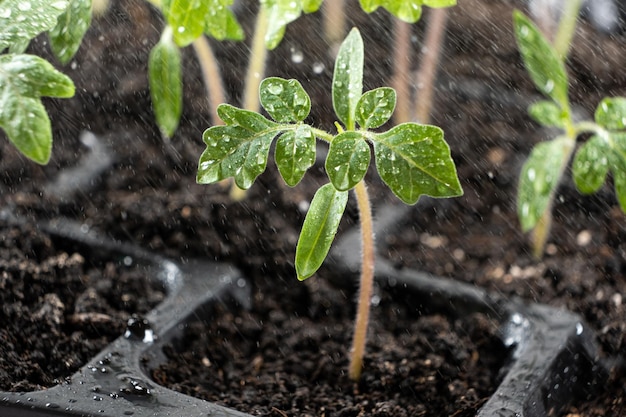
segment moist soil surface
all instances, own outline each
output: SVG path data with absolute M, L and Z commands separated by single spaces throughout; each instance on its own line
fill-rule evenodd
M 158 13 L 142 0 L 115 0 L 103 17 L 95 19 L 76 57 L 62 69 L 76 82 L 76 97 L 66 100 L 46 100 L 55 139 L 51 163 L 41 168 L 20 156 L 6 139 L 0 140 L 0 206 L 21 220 L 19 226 L 3 218 L 0 251 L 0 285 L 2 297 L 0 390 L 22 391 L 45 389 L 66 379 L 115 336 L 123 335 L 126 320 L 151 308 L 164 294 L 158 283 L 150 284 L 114 261 L 94 263 L 73 248 L 55 242 L 36 225 L 60 217 L 69 218 L 102 235 L 176 259 L 201 258 L 234 263 L 254 285 L 253 310 L 216 309 L 214 319 L 191 324 L 185 337 L 164 349 L 171 361 L 152 371 L 155 381 L 186 393 L 263 415 L 472 415 L 496 387 L 506 352 L 497 339 L 493 323 L 479 315 L 456 319 L 437 314 L 424 315 L 411 306 L 395 305 L 384 291 L 374 312 L 363 380 L 355 385 L 344 376 L 354 306 L 351 285 L 333 289 L 329 283 L 354 277 L 338 277 L 326 266 L 310 281 L 297 283 L 293 265 L 295 246 L 306 209 L 317 187 L 328 182 L 320 160 L 294 189 L 284 186 L 272 161 L 241 203 L 231 200 L 227 186 L 195 184 L 196 161 L 204 148 L 201 132 L 212 123 L 198 64 L 190 47 L 183 50 L 185 111 L 176 135 L 169 140 L 162 138 L 152 116 L 147 77 L 148 55 L 164 27 Z M 596 333 L 604 355 L 616 364 L 599 396 L 590 390 L 589 398 L 579 398 L 563 415 L 605 416 L 626 414 L 626 387 L 622 352 L 626 346 L 625 219 L 616 202 L 610 181 L 595 196 L 579 196 L 569 179 L 559 188 L 551 237 L 542 261 L 531 257 L 528 236 L 520 232 L 515 212 L 515 195 L 520 167 L 534 145 L 555 133 L 540 129 L 527 115 L 526 106 L 540 98 L 523 68 L 512 37 L 511 13 L 514 7 L 525 8 L 525 1 L 461 1 L 451 11 L 431 119 L 444 129 L 466 194 L 452 200 L 423 200 L 400 217 L 401 227 L 378 242 L 383 255 L 393 259 L 398 268 L 414 268 L 468 282 L 499 293 L 578 312 Z M 317 13 L 290 25 L 280 46 L 269 54 L 267 75 L 299 79 L 312 98 L 311 124 L 331 130 L 334 122 L 329 88 L 332 75 L 332 49 L 320 37 L 321 20 Z M 589 119 L 601 97 L 626 95 L 626 40 L 623 33 L 604 34 L 584 20 L 577 30 L 568 66 L 576 112 Z M 348 1 L 348 24 L 361 28 L 366 48 L 365 89 L 390 84 L 392 70 L 392 19 L 382 11 L 366 17 L 354 1 Z M 233 42 L 213 43 L 230 103 L 239 103 L 249 47 Z M 368 176 L 376 214 L 388 204 L 399 204 L 371 170 Z M 254 17 L 244 1 L 237 12 L 250 40 Z M 340 233 L 356 225 L 359 216 L 351 198 Z M 40 37 L 31 46 L 32 52 L 50 57 L 46 37 Z M 415 51 L 420 49 L 425 23 L 414 25 Z M 226 398 L 225 391 L 236 390 L 235 398 Z M 110 320 L 104 327 L 95 318 Z

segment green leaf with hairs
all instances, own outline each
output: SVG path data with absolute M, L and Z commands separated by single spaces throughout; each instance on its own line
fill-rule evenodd
M 405 123 L 394 127 L 385 133 L 372 134 L 377 168 L 382 179 L 401 200 L 408 204 L 415 204 L 421 195 L 428 195 L 434 197 L 448 197 L 459 196 L 463 193 L 450 152 L 449 147 L 445 141 L 443 131 L 435 126 L 412 123 Z
M 364 46 L 360 33 L 357 28 L 353 28 L 341 45 L 335 63 L 332 87 L 332 92 L 333 106 L 336 114 L 340 121 L 346 126 L 348 130 L 353 130 L 355 126 L 355 118 L 356 106 L 362 95 L 363 81 Z
M 337 190 L 344 191 L 352 189 L 357 183 L 363 179 L 369 166 L 371 157 L 370 152 L 370 148 L 365 139 L 364 134 L 360 131 L 348 131 L 339 134 L 331 142 L 325 164 L 325 168 L 332 183 Z
M 357 124 L 363 129 L 374 129 L 380 127 L 390 119 L 395 109 L 396 101 L 396 92 L 393 88 L 385 87 L 381 87 L 367 92 L 362 95 L 357 104 L 355 114 Z
M 277 124 L 268 120 L 261 115 L 253 112 L 222 104 L 218 108 L 218 115 L 227 125 L 220 125 L 211 127 L 204 132 L 203 137 L 206 147 L 200 158 L 197 176 L 197 183 L 213 183 L 229 177 L 233 177 L 237 186 L 243 189 L 248 189 L 259 175 L 266 169 L 269 150 L 272 140 L 285 129 Z
M 308 116 L 311 106 L 310 98 L 299 82 L 293 79 L 288 80 L 277 77 L 271 77 L 263 80 L 260 85 L 260 102 L 265 109 L 274 120 L 280 123 L 302 122 Z

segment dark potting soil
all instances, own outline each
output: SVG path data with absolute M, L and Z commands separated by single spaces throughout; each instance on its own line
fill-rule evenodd
M 414 305 L 402 305 L 388 292 L 380 291 L 376 294 L 362 379 L 356 384 L 347 377 L 348 359 L 346 353 L 352 338 L 351 324 L 355 313 L 351 295 L 330 287 L 322 279 L 314 279 L 302 286 L 298 294 L 277 292 L 255 293 L 252 311 L 218 305 L 206 319 L 190 323 L 182 337 L 164 348 L 168 361 L 152 371 L 153 380 L 175 390 L 256 415 L 287 416 L 370 416 L 473 415 L 494 390 L 507 352 L 497 335 L 498 324 L 478 313 L 457 319 L 421 311 L 419 297 L 414 297 Z M 406 292 L 404 287 L 395 291 Z
M 501 352 L 487 353 L 494 344 L 492 324 L 477 315 L 464 322 L 426 315 L 404 326 L 395 320 L 417 314 L 406 306 L 388 307 L 384 292 L 372 324 L 366 369 L 374 372 L 387 367 L 388 375 L 379 380 L 365 372 L 364 382 L 354 387 L 340 374 L 345 368 L 348 328 L 352 321 L 352 294 L 326 288 L 334 272 L 325 266 L 313 281 L 302 284 L 295 280 L 293 259 L 299 228 L 316 187 L 328 181 L 319 163 L 295 189 L 284 186 L 271 162 L 243 202 L 232 202 L 226 187 L 195 185 L 196 162 L 204 147 L 200 135 L 211 122 L 198 65 L 190 48 L 184 49 L 184 115 L 176 135 L 169 141 L 161 138 L 150 109 L 147 72 L 148 52 L 158 40 L 162 24 L 157 13 L 144 0 L 116 0 L 104 17 L 96 19 L 75 59 L 62 70 L 76 81 L 77 96 L 69 100 L 45 100 L 52 122 L 55 140 L 51 164 L 41 168 L 21 157 L 4 137 L 0 142 L 0 206 L 7 207 L 31 224 L 43 219 L 70 217 L 105 235 L 176 259 L 197 257 L 233 262 L 251 281 L 260 312 L 218 311 L 206 327 L 197 322 L 191 327 L 198 354 L 167 348 L 170 358 L 183 357 L 174 371 L 155 370 L 155 380 L 201 397 L 244 380 L 240 396 L 249 398 L 252 379 L 268 386 L 276 401 L 248 407 L 278 415 L 322 388 L 314 386 L 296 388 L 283 372 L 291 367 L 302 379 L 323 344 L 329 353 L 317 376 L 340 384 L 328 390 L 346 393 L 346 416 L 360 409 L 384 415 L 387 406 L 419 411 L 420 404 L 391 405 L 393 379 L 408 372 L 418 382 L 400 384 L 401 398 L 430 398 L 428 415 L 468 413 L 488 395 L 487 383 L 496 383 Z M 443 127 L 465 191 L 463 198 L 420 203 L 403 218 L 405 231 L 379 239 L 400 268 L 409 266 L 484 286 L 492 290 L 580 312 L 594 330 L 607 357 L 619 358 L 626 344 L 625 263 L 625 221 L 608 186 L 593 197 L 580 197 L 567 183 L 560 189 L 548 253 L 542 261 L 530 259 L 527 236 L 520 233 L 515 213 L 515 191 L 521 165 L 535 143 L 550 137 L 525 114 L 527 105 L 540 98 L 524 70 L 514 44 L 510 15 L 514 6 L 525 8 L 523 1 L 461 1 L 451 10 L 433 112 L 433 122 Z M 329 90 L 333 60 L 319 34 L 321 25 L 318 14 L 303 18 L 288 28 L 284 41 L 269 56 L 267 74 L 299 79 L 313 98 L 312 124 L 333 130 Z M 590 116 L 602 96 L 626 95 L 625 36 L 603 34 L 584 21 L 579 28 L 568 65 L 577 112 Z M 2 234 L 14 238 L 2 243 L 13 252 L 8 259 L 27 259 L 0 269 L 5 288 L 23 288 L 27 273 L 38 269 L 29 261 L 52 258 L 44 269 L 54 270 L 55 282 L 83 280 L 90 274 L 100 276 L 97 286 L 106 286 L 107 269 L 88 270 L 89 260 L 50 251 L 46 244 L 28 244 L 33 229 Z M 366 46 L 366 89 L 390 84 L 392 21 L 383 11 L 368 17 L 360 13 L 356 1 L 348 1 L 350 23 L 360 26 Z M 626 414 L 626 389 L 622 369 L 617 360 L 611 381 L 599 395 L 583 398 L 566 414 L 592 416 Z M 231 104 L 239 101 L 248 47 L 227 41 L 214 44 Z M 40 324 L 43 307 L 53 311 L 57 301 L 38 293 L 34 308 L 19 313 L 39 337 L 28 357 L 41 359 L 60 344 L 44 333 L 46 326 L 63 334 L 65 326 Z M 41 376 L 52 364 L 42 360 L 37 370 L 24 370 L 39 379 L 22 382 L 22 377 L 7 377 L 19 390 L 37 389 L 69 376 L 72 371 Z M 79 188 L 62 191 L 52 186 L 66 168 L 96 166 L 91 161 L 105 162 L 94 175 L 73 174 L 86 179 Z M 286 359 L 283 369 L 256 353 L 255 339 L 278 351 L 292 346 L 303 359 Z M 385 192 L 373 169 L 369 176 L 376 211 L 395 199 Z M 98 347 L 86 354 L 67 353 L 57 364 L 70 360 L 79 368 Z M 254 16 L 243 3 L 241 20 L 250 39 Z M 379 404 L 365 397 L 373 386 L 380 385 L 387 398 Z M 358 215 L 351 201 L 342 231 L 354 226 Z M 125 320 L 137 307 L 113 314 L 121 334 Z M 414 25 L 415 47 L 419 50 L 425 22 Z M 32 50 L 48 54 L 44 36 L 33 43 Z M 260 334 L 262 326 L 274 331 L 284 330 L 284 339 Z M 69 301 L 63 301 L 66 326 L 74 312 Z M 62 279 L 62 272 L 78 269 L 91 272 Z M 490 374 L 475 374 L 473 370 L 485 360 Z M 94 133 L 97 141 L 80 140 L 84 129 Z M 384 330 L 401 335 L 398 342 L 390 343 Z M 296 300 L 298 306 L 281 312 L 286 300 Z M 94 324 L 82 323 L 83 328 L 67 333 L 90 332 Z M 453 408 L 436 409 L 435 405 L 455 401 Z M 138 302 L 146 289 L 131 292 Z M 311 326 L 319 321 L 327 329 L 315 330 Z M 271 401 L 271 395 L 257 394 L 262 401 Z M 235 370 L 248 371 L 248 376 L 235 376 Z M 271 375 L 254 374 L 270 367 Z M 44 320 L 61 317 L 50 312 Z M 322 410 L 307 401 L 310 410 Z M 0 371 L 13 371 L 13 363 Z M 227 363 L 219 356 L 236 358 Z M 379 357 L 393 347 L 386 359 Z M 402 415 L 398 408 L 388 413 Z
M 0 356 L 0 389 L 6 391 L 29 391 L 45 389 L 63 382 L 117 337 L 123 335 L 128 321 L 132 316 L 145 314 L 163 300 L 165 294 L 163 286 L 131 266 L 130 260 L 118 259 L 96 263 L 78 251 L 69 250 L 55 243 L 51 237 L 31 224 L 15 224 L 3 219 L 0 223 Z

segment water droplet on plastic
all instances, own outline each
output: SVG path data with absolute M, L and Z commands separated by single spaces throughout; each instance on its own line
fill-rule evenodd
M 123 336 L 128 339 L 140 340 L 145 343 L 152 343 L 155 339 L 155 335 L 147 319 L 134 315 L 128 321 L 126 330 Z

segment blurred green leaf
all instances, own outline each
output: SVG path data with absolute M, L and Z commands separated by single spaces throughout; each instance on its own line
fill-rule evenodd
M 572 166 L 572 176 L 579 191 L 585 194 L 590 194 L 598 190 L 605 181 L 609 170 L 609 155 L 610 150 L 605 140 L 598 136 L 593 136 L 585 143 L 580 148 L 575 155 Z
M 317 11 L 321 5 L 322 0 L 260 0 L 261 7 L 265 8 L 267 15 L 268 27 L 265 39 L 266 47 L 270 50 L 274 49 L 281 41 L 284 35 L 286 25 L 296 20 L 303 12 L 308 13 Z
M 182 111 L 182 67 L 180 50 L 173 41 L 171 28 L 167 27 L 164 31 L 159 42 L 151 51 L 148 63 L 150 90 L 153 108 L 157 123 L 165 136 L 172 137 L 178 125 Z
M 545 210 L 549 210 L 552 199 L 552 194 L 560 182 L 562 170 L 566 163 L 565 159 L 569 156 L 573 143 L 569 138 L 562 136 L 550 141 L 538 143 L 534 148 L 523 166 L 520 176 L 518 191 L 518 200 L 517 204 L 518 214 L 523 231 L 527 231 L 533 228 L 541 217 Z
M 309 125 L 301 124 L 293 130 L 288 131 L 281 135 L 277 141 L 275 152 L 275 160 L 280 173 L 285 182 L 292 187 L 298 184 L 306 172 L 315 163 L 316 149 L 316 141 Z
M 396 93 L 393 88 L 385 87 L 381 87 L 367 92 L 362 95 L 356 106 L 356 121 L 359 126 L 364 129 L 374 129 L 380 127 L 390 119 L 395 109 L 396 101 Z
M 622 97 L 618 97 L 614 98 L 607 98 L 603 99 L 596 109 L 595 116 L 595 122 L 609 130 L 621 130 L 626 129 L 626 98 Z
M 64 13 L 59 16 L 56 26 L 50 31 L 49 35 L 51 43 L 51 48 L 56 57 L 64 64 L 70 61 L 79 48 L 85 34 L 91 23 L 91 15 L 92 0 L 70 0 L 69 6 Z
M 23 53 L 31 40 L 39 34 L 50 30 L 56 26 L 58 16 L 62 14 L 67 8 L 69 3 L 65 0 L 2 0 L 0 3 L 0 52 L 4 51 L 8 48 L 10 53 Z
M 341 45 L 335 63 L 332 87 L 333 106 L 336 114 L 340 121 L 346 126 L 348 130 L 353 130 L 355 126 L 355 113 L 357 104 L 361 97 L 362 93 L 364 53 L 364 48 L 362 39 L 359 30 L 354 27 Z
M 325 167 L 332 184 L 337 190 L 346 191 L 351 189 L 364 178 L 370 163 L 371 156 L 369 147 L 362 133 L 357 131 L 349 131 L 338 134 L 331 142 L 326 160 Z
M 428 6 L 434 8 L 448 7 L 456 5 L 456 0 L 360 0 L 361 8 L 368 13 L 370 13 L 381 7 L 382 7 L 401 20 L 411 23 L 417 22 L 420 18 L 422 14 L 422 6 Z
M 382 179 L 401 200 L 408 204 L 415 204 L 421 195 L 428 195 L 434 197 L 450 197 L 462 195 L 463 192 L 458 179 L 455 166 L 450 154 L 450 150 L 444 139 L 443 131 L 439 127 L 412 123 L 406 123 L 394 127 L 387 132 L 379 134 L 372 134 L 377 168 Z
M 564 64 L 554 49 L 545 38 L 535 24 L 522 13 L 516 10 L 513 15 L 514 26 L 517 43 L 525 65 L 535 85 L 542 93 L 551 98 L 560 105 L 562 109 L 569 109 L 568 92 L 568 80 Z
M 348 191 L 337 191 L 331 184 L 326 184 L 317 191 L 312 201 L 301 231 L 296 250 L 295 263 L 298 280 L 305 280 L 314 274 L 320 267 L 327 255 L 336 234 L 348 200 Z
M 244 32 L 233 13 L 229 8 L 233 3 L 233 0 L 207 0 L 208 5 L 208 13 L 206 17 L 205 28 L 205 32 L 209 35 L 218 40 L 223 40 L 227 39 L 232 40 L 243 40 L 245 36 Z
M 0 125 L 5 131 L 10 141 L 27 157 L 40 164 L 45 164 L 49 161 L 52 143 L 52 138 L 50 122 L 40 97 L 44 96 L 55 97 L 70 97 L 74 95 L 75 88 L 73 82 L 66 76 L 58 71 L 48 62 L 38 56 L 9 54 L 0 56 Z
M 213 5 L 211 2 L 204 0 L 163 0 L 162 5 L 162 12 L 168 24 L 172 29 L 174 43 L 180 47 L 187 46 L 204 33 L 206 23 L 206 19 L 210 11 L 209 7 Z
M 528 111 L 531 117 L 540 124 L 546 127 L 557 127 L 563 129 L 565 128 L 567 117 L 558 105 L 551 101 L 546 101 L 542 100 L 534 103 L 530 106 Z
M 262 105 L 271 117 L 276 121 L 280 123 L 301 122 L 308 116 L 311 106 L 310 98 L 299 82 L 293 79 L 287 80 L 276 77 L 271 77 L 263 80 L 260 85 L 260 101 Z

